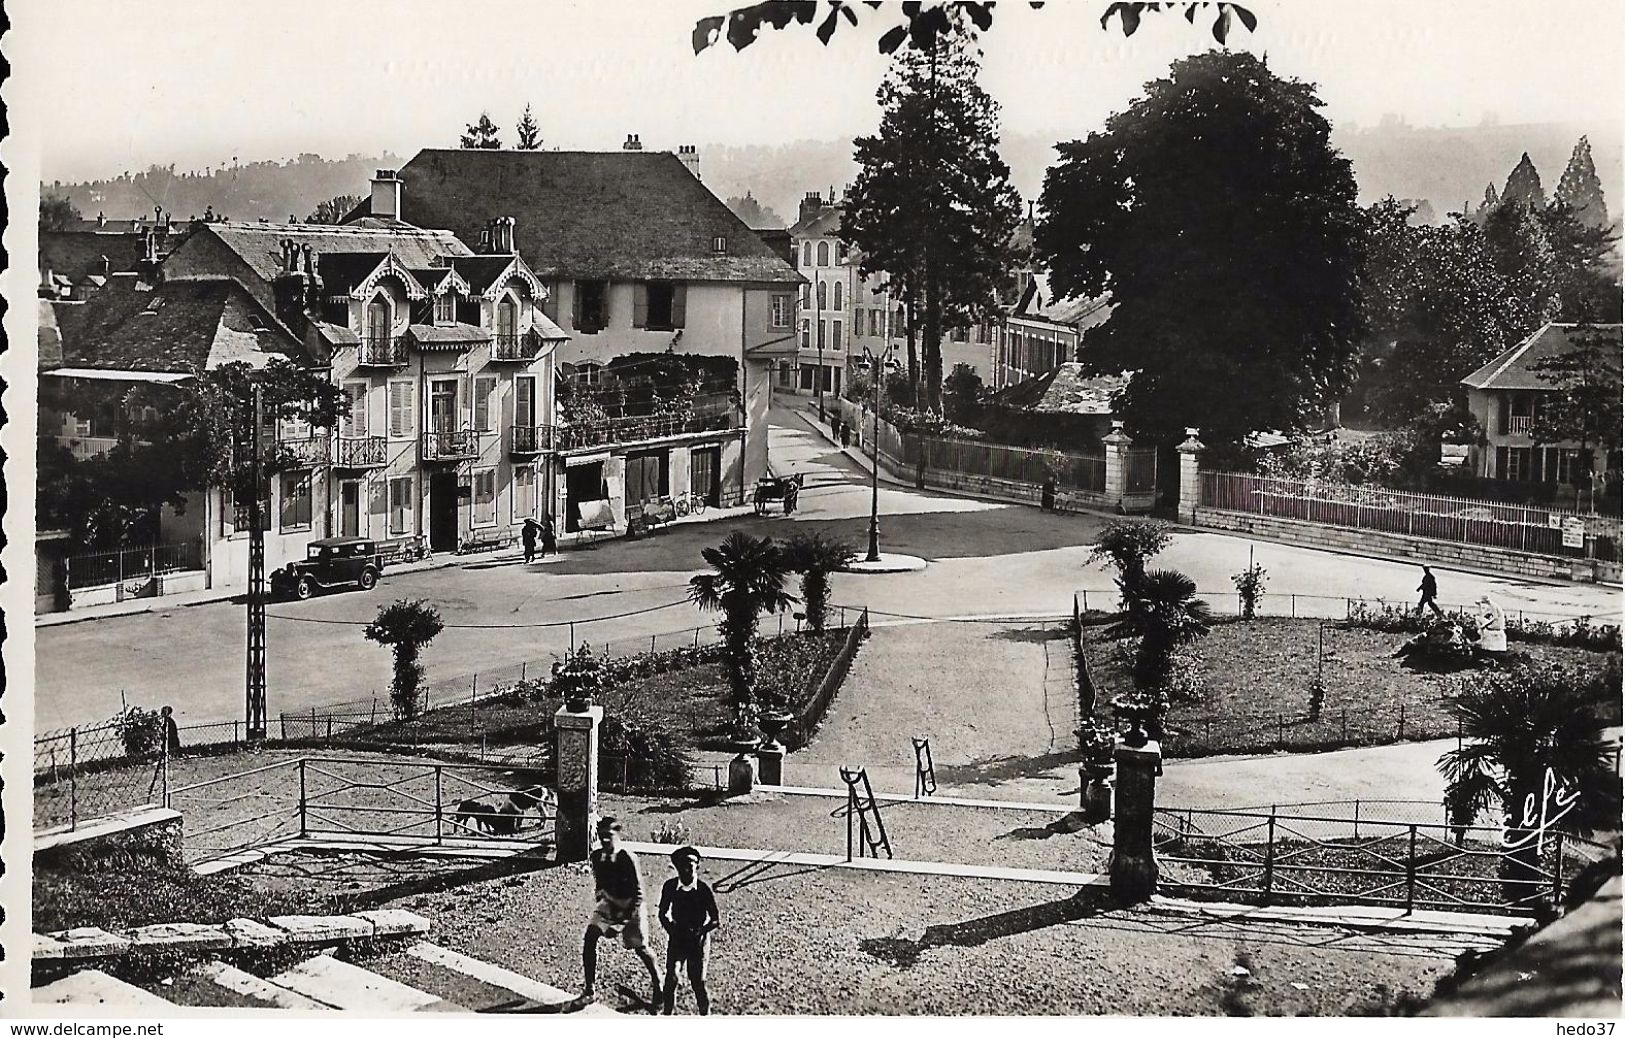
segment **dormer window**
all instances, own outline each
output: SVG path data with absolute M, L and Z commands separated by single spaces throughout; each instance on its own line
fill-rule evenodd
M 728 252 L 728 238 L 725 236 L 717 236 L 713 238 L 712 246 L 714 254 L 723 255 Z
M 448 325 L 455 322 L 455 296 L 452 291 L 448 290 L 435 298 L 434 303 L 433 324 L 438 325 Z

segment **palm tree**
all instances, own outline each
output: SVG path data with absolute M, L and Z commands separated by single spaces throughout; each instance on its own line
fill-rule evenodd
M 754 639 L 761 614 L 783 610 L 795 601 L 782 587 L 789 568 L 782 552 L 771 538 L 757 538 L 735 531 L 717 547 L 704 549 L 701 555 L 714 572 L 698 574 L 690 580 L 689 597 L 699 608 L 724 614 L 719 627 L 725 641 L 725 661 L 737 726 L 741 732 L 752 729 L 758 708 L 755 683 Z
M 1487 810 L 1497 811 L 1513 829 L 1509 835 L 1511 850 L 1503 866 L 1503 877 L 1524 881 L 1508 889 L 1509 898 L 1525 901 L 1530 895 L 1527 883 L 1539 875 L 1540 840 L 1524 838 L 1526 806 L 1533 805 L 1532 819 L 1537 825 L 1544 804 L 1552 817 L 1558 813 L 1551 803 L 1553 791 L 1577 791 L 1580 797 L 1572 811 L 1554 823 L 1567 831 L 1589 831 L 1609 817 L 1618 826 L 1618 781 L 1612 774 L 1610 754 L 1595 707 L 1619 692 L 1608 678 L 1552 664 L 1489 674 L 1463 684 L 1452 708 L 1460 723 L 1464 744 L 1441 755 L 1437 764 L 1445 782 L 1445 799 L 1452 826 L 1467 828 Z
M 1191 578 L 1176 570 L 1159 570 L 1146 573 L 1135 580 L 1119 579 L 1118 583 L 1124 598 L 1126 612 L 1104 632 L 1115 639 L 1134 637 L 1139 639 L 1134 666 L 1134 684 L 1142 695 L 1160 695 L 1166 686 L 1176 650 L 1207 634 L 1212 625 L 1212 614 L 1206 602 L 1196 598 L 1196 585 Z
M 363 631 L 364 638 L 393 648 L 394 662 L 391 697 L 397 716 L 405 720 L 413 720 L 417 715 L 418 693 L 424 671 L 418 660 L 419 652 L 443 630 L 444 624 L 438 610 L 422 600 L 400 600 L 380 608 L 375 618 Z
M 830 573 L 841 569 L 856 559 L 856 552 L 848 543 L 826 537 L 820 533 L 794 535 L 781 549 L 789 570 L 802 574 L 801 589 L 805 620 L 812 631 L 823 631 L 828 611 Z

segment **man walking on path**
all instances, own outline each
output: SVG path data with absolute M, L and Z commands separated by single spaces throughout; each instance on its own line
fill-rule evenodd
M 709 1003 L 706 981 L 706 970 L 710 933 L 721 924 L 713 890 L 698 877 L 699 852 L 693 846 L 683 846 L 672 852 L 671 857 L 677 876 L 667 881 L 663 888 L 657 917 L 668 934 L 663 1010 L 665 1015 L 671 1015 L 674 1009 L 678 964 L 685 964 L 699 1015 L 708 1015 Z
M 524 560 L 526 564 L 533 562 L 535 556 L 538 536 L 541 527 L 533 517 L 526 517 L 523 522 L 521 536 L 524 553 Z
M 620 935 L 623 944 L 640 958 L 649 974 L 651 985 L 650 1012 L 654 1012 L 662 998 L 661 980 L 653 958 L 646 946 L 646 922 L 641 878 L 636 858 L 630 851 L 617 846 L 620 825 L 613 817 L 604 817 L 597 825 L 600 848 L 591 852 L 589 859 L 594 879 L 596 904 L 584 936 L 583 951 L 584 986 L 579 1002 L 591 1002 L 595 996 L 597 944 L 601 937 Z
M 1417 613 L 1421 614 L 1425 608 L 1431 608 L 1436 616 L 1443 616 L 1443 612 L 1437 603 L 1437 582 L 1429 567 L 1424 564 L 1422 580 L 1417 590 L 1422 594 L 1417 609 Z

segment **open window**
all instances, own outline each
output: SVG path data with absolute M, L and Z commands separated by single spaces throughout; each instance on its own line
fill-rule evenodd
M 572 322 L 575 330 L 584 334 L 594 334 L 608 327 L 608 282 L 599 280 L 575 282 Z
M 652 281 L 637 283 L 634 287 L 634 327 L 663 331 L 673 330 L 684 327 L 686 316 L 686 286 L 672 282 Z

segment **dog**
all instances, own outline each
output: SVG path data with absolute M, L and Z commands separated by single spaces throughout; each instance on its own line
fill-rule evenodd
M 473 798 L 460 801 L 454 813 L 453 820 L 456 827 L 468 832 L 478 831 L 493 836 L 516 836 L 526 827 L 525 823 L 531 812 L 535 811 L 535 824 L 538 828 L 556 813 L 557 795 L 545 786 L 536 786 L 527 790 L 493 794 L 490 798 Z

